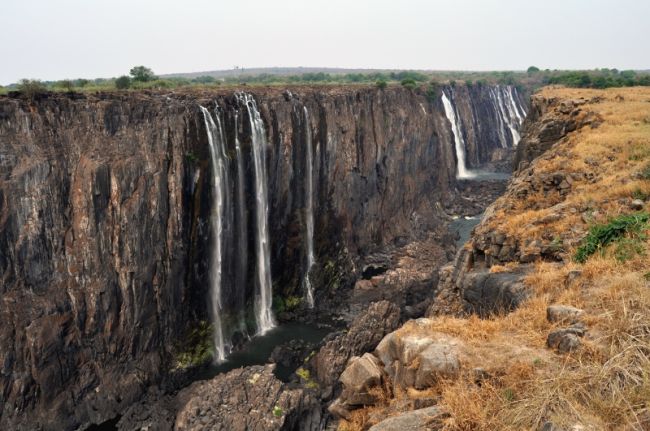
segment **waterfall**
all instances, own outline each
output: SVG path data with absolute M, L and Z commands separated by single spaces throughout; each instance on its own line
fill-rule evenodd
M 512 86 L 498 86 L 490 89 L 490 95 L 495 105 L 497 114 L 498 131 L 502 148 L 508 148 L 508 142 L 505 137 L 504 131 L 509 131 L 512 138 L 512 147 L 517 146 L 520 139 L 519 129 L 526 114 L 525 111 L 515 100 Z
M 226 349 L 221 318 L 222 318 L 222 305 L 221 292 L 223 273 L 223 255 L 224 217 L 226 210 L 226 198 L 228 182 L 225 152 L 225 140 L 219 116 L 216 114 L 216 124 L 206 107 L 200 106 L 204 119 L 209 145 L 212 174 L 214 198 L 210 216 L 210 223 L 212 231 L 212 237 L 210 264 L 210 297 L 212 310 L 213 328 L 213 337 L 215 353 L 214 358 L 217 363 L 224 360 L 226 356 Z
M 248 248 L 247 219 L 245 194 L 244 161 L 240 142 L 238 136 L 238 129 L 239 112 L 236 112 L 234 117 L 235 129 L 235 144 L 237 167 L 237 208 L 238 230 L 237 229 L 238 252 L 236 270 L 236 283 L 238 291 L 240 295 L 240 319 L 239 323 L 241 331 L 246 333 L 245 322 L 245 302 L 246 286 L 248 270 Z
M 255 180 L 256 215 L 257 279 L 257 289 L 254 302 L 254 308 L 258 334 L 263 334 L 275 326 L 275 322 L 272 312 L 272 284 L 270 268 L 270 254 L 268 224 L 268 194 L 266 164 L 266 135 L 263 122 L 254 99 L 250 94 L 241 94 L 240 99 L 245 104 L 250 121 Z
M 303 106 L 305 127 L 306 145 L 306 159 L 305 164 L 306 168 L 305 189 L 305 207 L 306 249 L 306 265 L 303 283 L 307 302 L 309 308 L 314 308 L 314 303 L 313 288 L 309 277 L 309 273 L 315 261 L 313 246 L 314 225 L 313 206 L 313 166 L 312 141 L 311 130 L 308 111 L 306 107 Z
M 454 136 L 455 148 L 457 159 L 457 178 L 461 179 L 464 178 L 471 178 L 475 176 L 471 171 L 466 168 L 465 157 L 465 144 L 458 116 L 452 103 L 443 90 L 442 95 L 442 100 L 446 116 L 448 120 L 451 124 L 452 132 Z

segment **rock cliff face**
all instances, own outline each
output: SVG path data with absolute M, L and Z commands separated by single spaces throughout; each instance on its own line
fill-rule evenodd
M 496 169 L 502 171 L 509 171 L 508 163 L 512 155 L 512 149 L 516 147 L 520 138 L 520 128 L 527 114 L 528 104 L 523 93 L 511 86 L 496 86 L 475 84 L 470 86 L 464 85 L 446 86 L 442 89 L 454 106 L 459 124 L 459 131 L 465 144 L 466 166 L 471 169 L 481 168 Z
M 44 95 L 33 101 L 0 97 L 0 309 L 0 423 L 4 429 L 71 429 L 115 416 L 163 376 L 173 359 L 174 349 L 190 327 L 209 317 L 211 211 L 214 191 L 206 126 L 198 105 L 204 106 L 223 120 L 231 178 L 237 178 L 236 144 L 241 143 L 245 196 L 244 217 L 249 223 L 245 261 L 250 261 L 242 284 L 235 281 L 236 270 L 225 270 L 222 295 L 227 310 L 251 301 L 253 262 L 253 169 L 250 122 L 231 90 L 208 93 L 120 93 L 85 96 Z M 440 102 L 402 88 L 298 88 L 283 92 L 275 89 L 252 90 L 266 130 L 270 245 L 274 295 L 303 296 L 307 142 L 311 142 L 313 153 L 313 201 L 316 298 L 336 297 L 340 283 L 325 283 L 333 264 L 346 263 L 354 272 L 365 254 L 439 222 L 439 201 L 454 198 L 455 158 L 451 129 Z M 467 153 L 481 161 L 492 157 L 476 140 L 477 151 Z M 224 260 L 225 267 L 236 264 L 231 252 Z M 477 99 L 472 106 L 491 110 Z M 480 121 L 481 109 L 475 109 L 475 121 Z M 236 196 L 235 181 L 228 185 Z
M 538 231 L 548 224 L 561 219 L 562 202 L 575 183 L 593 181 L 596 175 L 592 172 L 570 173 L 560 170 L 548 173 L 536 172 L 530 167 L 532 161 L 541 157 L 554 145 L 566 138 L 569 133 L 587 126 L 597 128 L 602 122 L 600 115 L 582 106 L 588 103 L 599 103 L 599 98 L 590 99 L 563 100 L 536 95 L 531 98 L 530 112 L 523 125 L 521 142 L 516 149 L 513 163 L 516 170 L 504 195 L 488 208 L 482 221 L 474 230 L 470 239 L 458 253 L 453 263 L 441 268 L 437 296 L 427 313 L 430 316 L 441 314 L 462 314 L 468 312 L 475 312 L 482 315 L 511 310 L 528 296 L 522 278 L 532 267 L 532 263 L 539 260 L 555 262 L 566 260 L 567 256 L 557 237 L 547 233 L 538 238 L 533 238 L 533 231 Z M 550 202 L 538 202 L 531 205 L 535 210 L 555 205 L 556 212 L 535 221 L 528 226 L 530 237 L 516 236 L 504 230 L 495 230 L 492 223 L 515 208 L 513 202 L 519 202 L 538 192 L 542 192 Z M 576 244 L 585 232 L 564 233 L 563 243 Z M 520 264 L 516 270 L 504 272 L 491 272 L 490 268 L 496 265 L 505 265 L 510 263 Z

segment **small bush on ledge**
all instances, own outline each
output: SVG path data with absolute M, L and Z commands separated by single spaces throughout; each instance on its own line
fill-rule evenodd
M 615 255 L 618 260 L 624 261 L 629 259 L 635 254 L 644 253 L 642 241 L 645 241 L 646 237 L 645 231 L 648 229 L 648 222 L 650 215 L 646 213 L 638 213 L 636 214 L 622 215 L 612 219 L 606 224 L 596 225 L 590 228 L 588 235 L 583 239 L 582 244 L 576 251 L 574 258 L 578 263 L 584 263 L 592 255 L 612 243 L 618 243 Z

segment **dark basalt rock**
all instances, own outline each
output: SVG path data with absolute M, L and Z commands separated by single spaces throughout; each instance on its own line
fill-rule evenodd
M 523 281 L 529 267 L 520 267 L 518 271 L 514 272 L 490 273 L 489 271 L 471 272 L 463 279 L 463 298 L 466 302 L 466 310 L 471 313 L 476 313 L 482 316 L 486 316 L 497 313 L 508 312 L 514 309 L 529 296 L 529 292 Z
M 93 95 L 52 94 L 31 100 L 0 96 L 0 350 L 0 428 L 16 430 L 70 430 L 112 419 L 143 396 L 151 385 L 165 386 L 178 344 L 201 320 L 208 320 L 209 252 L 209 216 L 212 198 L 208 143 L 198 104 L 213 108 L 217 102 L 224 114 L 229 154 L 234 152 L 235 99 L 230 89 L 205 92 L 169 92 L 101 93 Z M 316 263 L 313 271 L 318 307 L 344 298 L 364 257 L 391 244 L 402 244 L 443 223 L 437 202 L 455 199 L 455 162 L 450 127 L 439 102 L 402 88 L 297 88 L 288 94 L 277 88 L 252 88 L 266 128 L 272 273 L 277 296 L 302 296 L 305 145 L 306 126 L 312 130 L 314 157 L 314 207 Z M 397 310 L 389 307 L 367 322 L 369 329 L 356 328 L 342 343 L 347 357 L 371 348 L 395 324 Z M 233 280 L 224 278 L 224 308 L 229 311 L 243 299 Z M 250 129 L 240 120 L 237 130 L 245 152 L 250 152 Z M 336 372 L 340 367 L 338 359 L 327 365 L 326 358 L 316 367 L 322 373 Z M 298 117 L 304 105 L 310 111 L 309 125 Z M 251 173 L 250 159 L 244 166 Z
M 334 388 L 349 359 L 354 356 L 358 356 L 374 349 L 384 336 L 398 327 L 400 320 L 400 309 L 394 304 L 387 301 L 382 301 L 371 304 L 365 313 L 356 318 L 347 332 L 332 336 L 309 362 L 310 367 L 314 370 L 313 375 L 323 388 L 325 392 L 334 393 L 327 387 Z

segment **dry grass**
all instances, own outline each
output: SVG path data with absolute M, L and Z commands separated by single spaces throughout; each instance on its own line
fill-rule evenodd
M 427 391 L 412 391 L 394 394 L 394 398 L 434 397 L 450 414 L 443 427 L 448 430 L 539 430 L 547 420 L 567 430 L 579 424 L 588 430 L 650 430 L 650 257 L 638 253 L 622 264 L 609 249 L 589 258 L 585 264 L 568 263 L 539 263 L 525 281 L 534 295 L 511 314 L 482 319 L 472 316 L 465 319 L 445 316 L 432 319 L 424 328 L 409 322 L 400 330 L 404 335 L 421 332 L 446 334 L 462 342 L 461 359 L 463 372 L 457 380 L 441 382 Z M 584 212 L 593 213 L 593 222 L 605 222 L 610 217 L 631 212 L 627 204 L 636 194 L 650 195 L 650 182 L 637 174 L 650 164 L 650 88 L 595 90 L 553 88 L 543 90 L 542 95 L 564 99 L 603 97 L 601 102 L 587 105 L 582 109 L 597 111 L 605 121 L 598 129 L 584 128 L 571 134 L 551 151 L 563 156 L 541 159 L 534 163 L 535 172 L 595 172 L 597 181 L 576 181 L 567 197 L 541 193 L 518 202 L 506 194 L 498 205 L 509 210 L 497 211 L 484 228 L 527 239 L 556 235 L 564 239 L 584 235 L 588 228 L 580 216 Z M 583 321 L 589 329 L 579 350 L 570 354 L 559 354 L 545 347 L 547 333 L 560 325 L 546 321 L 546 307 L 552 304 L 567 304 L 586 310 Z M 381 406 L 355 413 L 355 420 L 341 428 L 349 430 L 367 429 L 369 413 L 390 413 L 391 399 Z M 558 210 L 564 217 L 538 226 L 534 222 Z M 471 369 L 481 367 L 490 377 L 478 383 Z M 491 269 L 498 272 L 512 270 L 512 263 Z M 567 254 L 573 254 L 576 244 L 566 240 Z M 650 240 L 641 245 L 650 251 Z
M 604 119 L 601 126 L 595 129 L 585 127 L 570 135 L 554 147 L 554 152 L 562 157 L 543 157 L 534 162 L 532 166 L 536 174 L 551 173 L 559 171 L 571 174 L 593 173 L 597 178 L 596 182 L 581 180 L 574 183 L 571 192 L 565 199 L 555 191 L 534 193 L 525 199 L 512 200 L 509 196 L 500 197 L 501 207 L 511 209 L 498 211 L 484 229 L 496 230 L 513 236 L 525 230 L 527 239 L 539 239 L 543 236 L 564 235 L 576 228 L 587 229 L 581 218 L 581 213 L 597 210 L 594 222 L 602 222 L 608 218 L 628 211 L 618 200 L 630 200 L 636 195 L 650 195 L 650 182 L 636 175 L 650 164 L 650 88 L 634 88 L 599 90 L 584 90 L 549 88 L 541 91 L 542 96 L 569 99 L 600 97 L 602 101 L 581 106 L 582 111 L 594 111 Z M 562 219 L 550 222 L 534 224 L 557 210 L 552 206 L 561 204 L 564 209 Z M 616 99 L 619 94 L 624 98 L 622 102 Z M 575 212 L 568 212 L 573 207 Z

